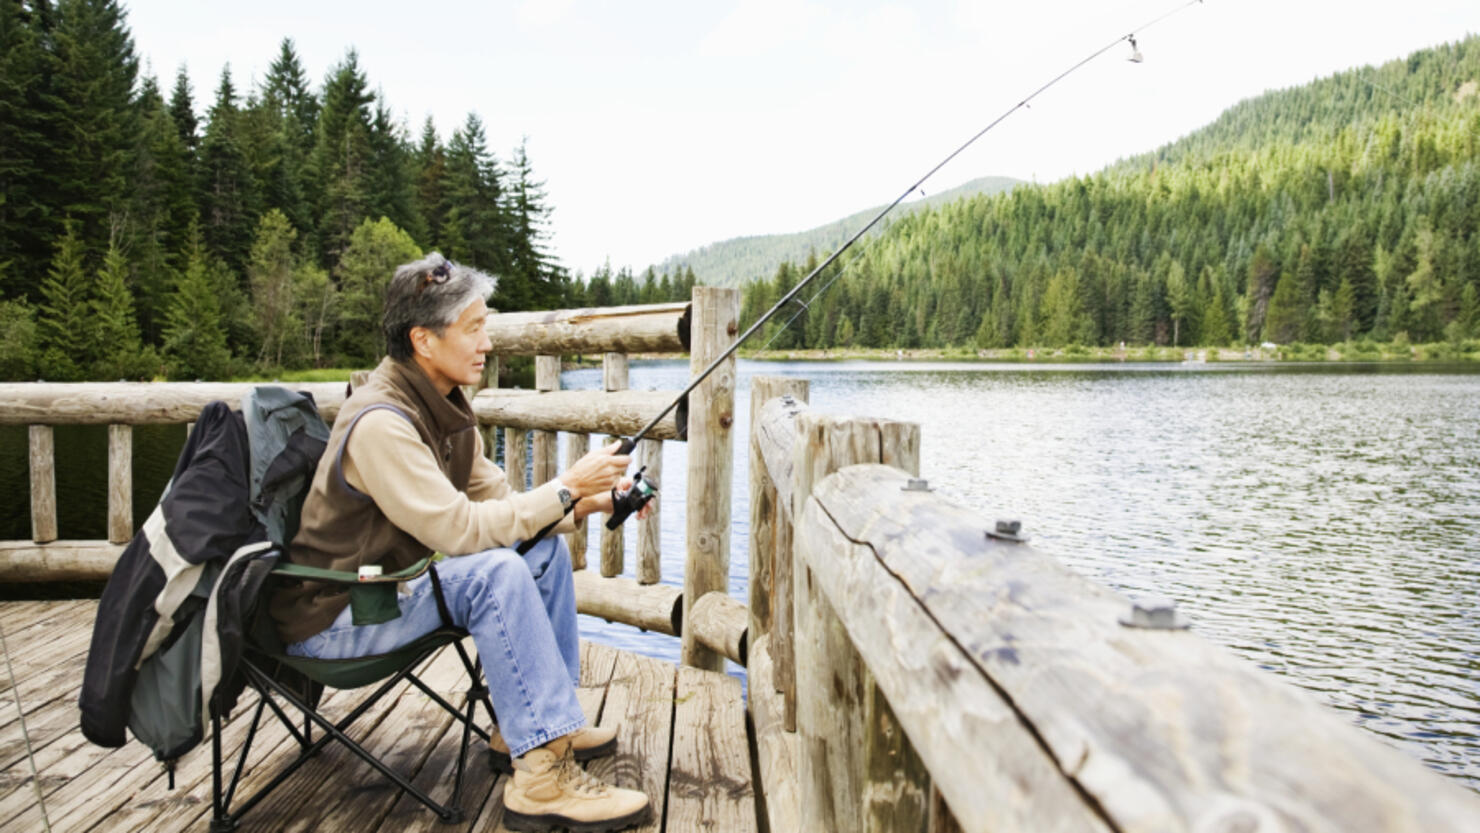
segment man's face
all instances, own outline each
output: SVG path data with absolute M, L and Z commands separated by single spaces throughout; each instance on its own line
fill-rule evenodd
M 487 306 L 483 300 L 477 299 L 467 306 L 458 318 L 439 335 L 427 330 L 425 341 L 427 356 L 418 351 L 417 359 L 432 381 L 444 393 L 450 393 L 454 385 L 475 385 L 479 383 L 485 362 L 485 355 L 492 347 L 486 332 Z

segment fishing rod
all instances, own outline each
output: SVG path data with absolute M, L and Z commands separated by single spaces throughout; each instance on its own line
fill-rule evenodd
M 630 438 L 622 438 L 617 454 L 630 454 L 639 442 L 649 433 L 768 321 L 845 252 L 937 172 L 1016 111 L 1027 107 L 1031 101 L 1079 69 L 1123 42 L 1129 43 L 1132 49 L 1131 62 L 1140 63 L 1143 59 L 1135 35 L 1192 6 L 1201 4 L 1204 0 L 1188 0 L 1114 39 L 1049 80 L 993 120 L 925 173 L 842 244 L 757 320 L 688 384 L 657 416 Z M 608 528 L 615 529 L 656 495 L 657 486 L 649 480 L 643 480 L 640 469 L 631 487 L 621 493 L 613 488 L 613 511 L 607 523 Z M 545 536 L 555 524 L 551 524 L 527 542 L 528 547 Z

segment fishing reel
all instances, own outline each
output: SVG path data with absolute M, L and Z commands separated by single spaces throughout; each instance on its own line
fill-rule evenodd
M 650 479 L 644 479 L 645 465 L 634 476 L 631 486 L 625 491 L 619 491 L 614 487 L 612 491 L 613 507 L 612 512 L 606 524 L 607 529 L 614 530 L 621 526 L 629 516 L 641 510 L 658 492 L 658 485 Z

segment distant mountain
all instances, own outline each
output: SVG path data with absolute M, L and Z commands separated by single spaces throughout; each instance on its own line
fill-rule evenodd
M 796 233 L 739 237 L 713 243 L 667 259 L 653 268 L 660 273 L 678 274 L 687 266 L 692 268 L 701 283 L 735 288 L 758 278 L 770 278 L 782 262 L 803 262 L 813 250 L 823 257 L 844 242 L 884 207 L 879 205 L 816 228 Z M 1009 177 L 982 177 L 953 188 L 902 205 L 869 234 L 876 235 L 892 221 L 926 207 L 936 207 L 974 196 L 1008 191 L 1023 182 Z

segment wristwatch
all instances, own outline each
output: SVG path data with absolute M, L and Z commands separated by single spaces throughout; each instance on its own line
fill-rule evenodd
M 557 490 L 556 494 L 562 505 L 564 511 L 568 513 L 573 509 L 575 501 L 569 489 L 561 482 L 557 480 Z

